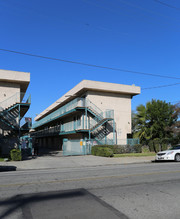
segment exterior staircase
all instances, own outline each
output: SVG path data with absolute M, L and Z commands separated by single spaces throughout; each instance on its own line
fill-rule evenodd
M 90 133 L 92 138 L 97 141 L 97 143 L 102 145 L 105 144 L 115 144 L 114 140 L 112 139 L 107 138 L 108 135 L 114 131 L 113 125 L 112 122 L 114 119 L 114 114 L 112 110 L 111 109 L 111 114 L 110 111 L 104 112 L 101 110 L 94 104 L 88 100 L 87 101 L 88 105 L 87 106 L 88 111 L 93 117 L 95 124 L 91 125 L 90 129 Z
M 0 129 L 6 131 L 6 134 L 9 133 L 8 135 L 14 135 L 14 134 L 19 132 L 20 126 L 20 121 L 22 118 L 21 112 L 20 109 L 21 104 L 23 104 L 22 101 L 21 97 L 22 97 L 25 95 L 21 93 L 16 93 L 16 94 L 12 96 L 6 100 L 0 103 Z M 28 102 L 26 109 L 27 108 L 29 108 L 30 103 Z M 25 111 L 26 113 L 26 110 Z

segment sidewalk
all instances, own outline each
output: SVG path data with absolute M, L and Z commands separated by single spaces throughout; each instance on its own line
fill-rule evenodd
M 155 156 L 143 157 L 130 157 L 110 158 L 103 157 L 88 155 L 84 156 L 70 156 L 66 157 L 58 156 L 43 156 L 32 158 L 34 159 L 20 161 L 0 162 L 0 167 L 2 166 L 4 167 L 13 166 L 17 167 L 17 170 L 21 170 L 40 169 L 51 169 L 49 168 L 56 169 L 62 168 L 83 167 L 97 166 L 108 165 L 123 164 L 144 163 L 149 163 L 154 160 L 155 160 Z

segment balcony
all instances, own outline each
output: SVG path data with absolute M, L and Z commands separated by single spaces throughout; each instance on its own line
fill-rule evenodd
M 77 98 L 73 100 L 72 101 L 65 105 L 53 112 L 48 115 L 40 120 L 34 123 L 32 128 L 36 128 L 51 122 L 59 118 L 76 111 L 79 109 L 83 109 L 87 108 L 93 114 L 100 119 L 104 118 L 104 116 L 110 117 L 113 118 L 114 116 L 112 110 L 110 111 L 103 112 L 96 106 L 90 101 L 87 98 L 86 100 L 82 98 Z

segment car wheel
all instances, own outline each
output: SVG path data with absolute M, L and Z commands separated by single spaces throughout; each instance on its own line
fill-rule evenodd
M 180 154 L 176 154 L 175 156 L 175 160 L 176 162 L 180 162 Z

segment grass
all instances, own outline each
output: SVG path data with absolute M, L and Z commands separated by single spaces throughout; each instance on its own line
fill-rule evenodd
M 150 156 L 154 156 L 157 154 L 153 152 L 147 152 L 145 153 L 133 153 L 119 154 L 114 154 L 115 159 L 117 157 L 139 157 Z
M 4 158 L 0 158 L 0 162 L 4 161 Z

